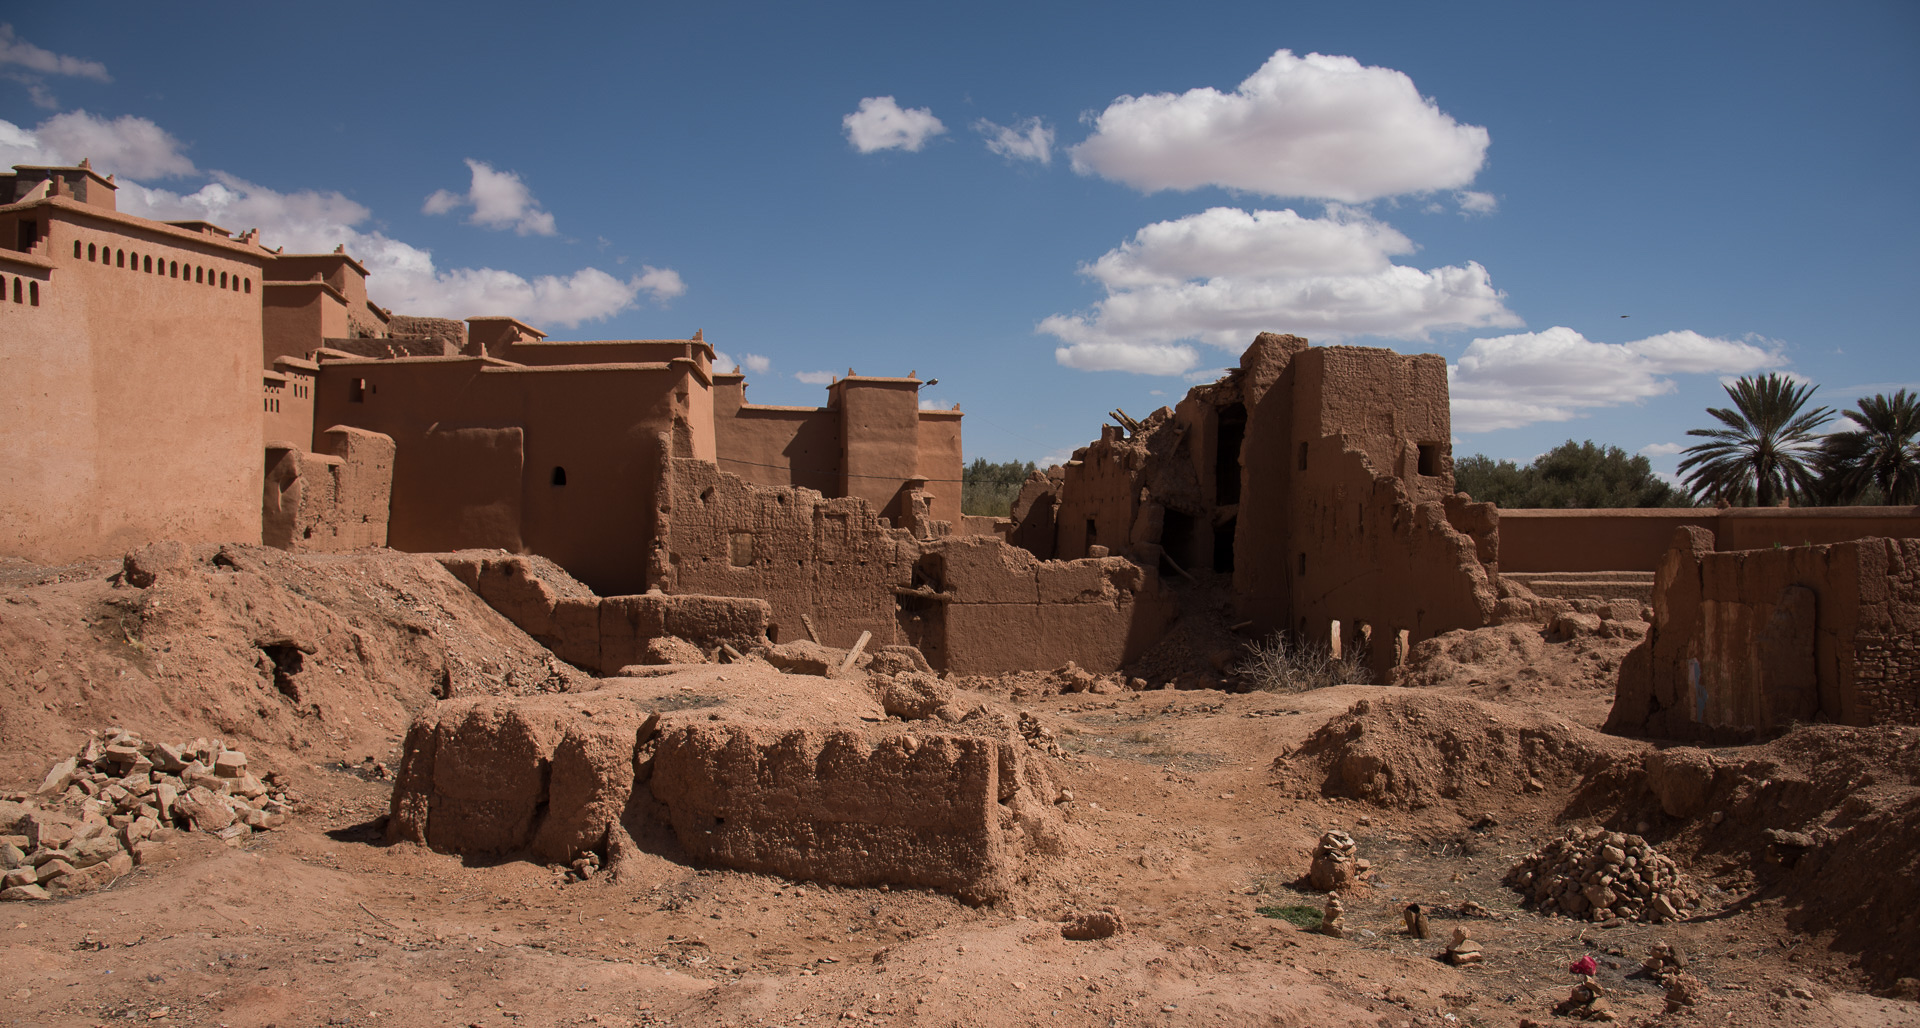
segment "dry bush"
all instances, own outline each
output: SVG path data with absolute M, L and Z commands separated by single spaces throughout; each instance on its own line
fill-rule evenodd
M 1276 633 L 1266 638 L 1248 643 L 1242 660 L 1233 667 L 1232 672 L 1258 690 L 1273 692 L 1297 692 L 1343 684 L 1372 684 L 1371 672 L 1362 658 L 1356 653 L 1333 658 L 1324 646 L 1291 644 L 1283 633 Z

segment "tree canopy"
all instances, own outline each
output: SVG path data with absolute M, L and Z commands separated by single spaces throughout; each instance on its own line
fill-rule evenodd
M 1010 461 L 1002 463 L 991 463 L 982 458 L 978 458 L 962 471 L 962 510 L 963 514 L 1002 517 L 1009 516 L 1012 503 L 1026 479 L 1037 468 L 1033 462 Z
M 1816 431 L 1833 417 L 1829 407 L 1804 408 L 1817 388 L 1772 372 L 1764 376 L 1745 376 L 1724 388 L 1735 405 L 1731 408 L 1708 408 L 1708 412 L 1723 424 L 1721 428 L 1689 430 L 1688 435 L 1709 440 L 1686 449 L 1678 468 L 1691 490 L 1702 497 L 1741 506 L 1774 506 L 1784 501 L 1817 499 L 1819 492 L 1817 469 L 1821 442 Z
M 1691 507 L 1691 498 L 1655 475 L 1646 456 L 1631 456 L 1619 447 L 1570 440 L 1523 466 L 1477 454 L 1454 462 L 1455 487 L 1480 502 L 1492 502 L 1509 509 L 1532 508 Z

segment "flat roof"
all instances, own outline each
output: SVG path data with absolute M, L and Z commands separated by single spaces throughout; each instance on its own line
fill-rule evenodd
M 47 197 L 0 206 L 0 214 L 21 212 L 43 208 L 145 231 L 176 239 L 181 242 L 216 247 L 257 262 L 263 267 L 275 255 L 257 245 L 186 230 L 163 222 L 127 214 L 64 197 Z

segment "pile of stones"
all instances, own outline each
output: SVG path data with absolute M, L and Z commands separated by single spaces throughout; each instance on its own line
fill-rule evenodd
M 1335 829 L 1324 833 L 1319 840 L 1312 856 L 1309 871 L 1309 881 L 1316 890 L 1334 892 L 1351 890 L 1372 869 L 1369 860 L 1357 857 L 1357 845 L 1351 836 L 1343 830 Z
M 282 826 L 298 799 L 273 772 L 259 778 L 250 772 L 246 755 L 215 738 L 175 744 L 143 740 L 129 732 L 115 730 L 104 736 L 94 735 L 77 755 L 53 766 L 38 790 L 0 802 L 0 870 L 5 870 L 0 900 L 39 900 L 63 893 L 91 892 L 130 872 L 154 844 L 164 843 L 187 831 L 210 833 L 234 845 L 253 833 Z
M 1603 922 L 1616 919 L 1662 923 L 1680 920 L 1700 905 L 1701 894 L 1682 877 L 1673 861 L 1659 854 L 1640 836 L 1576 826 L 1559 839 L 1526 856 L 1507 873 L 1504 883 L 1527 898 L 1539 911 Z

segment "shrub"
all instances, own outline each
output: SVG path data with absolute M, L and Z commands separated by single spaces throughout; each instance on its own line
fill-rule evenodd
M 1371 672 L 1359 654 L 1348 654 L 1336 659 L 1331 657 L 1325 647 L 1313 645 L 1298 646 L 1289 643 L 1283 633 L 1276 633 L 1267 638 L 1248 643 L 1243 659 L 1231 670 L 1257 690 L 1273 692 L 1296 692 L 1343 684 L 1371 684 Z

